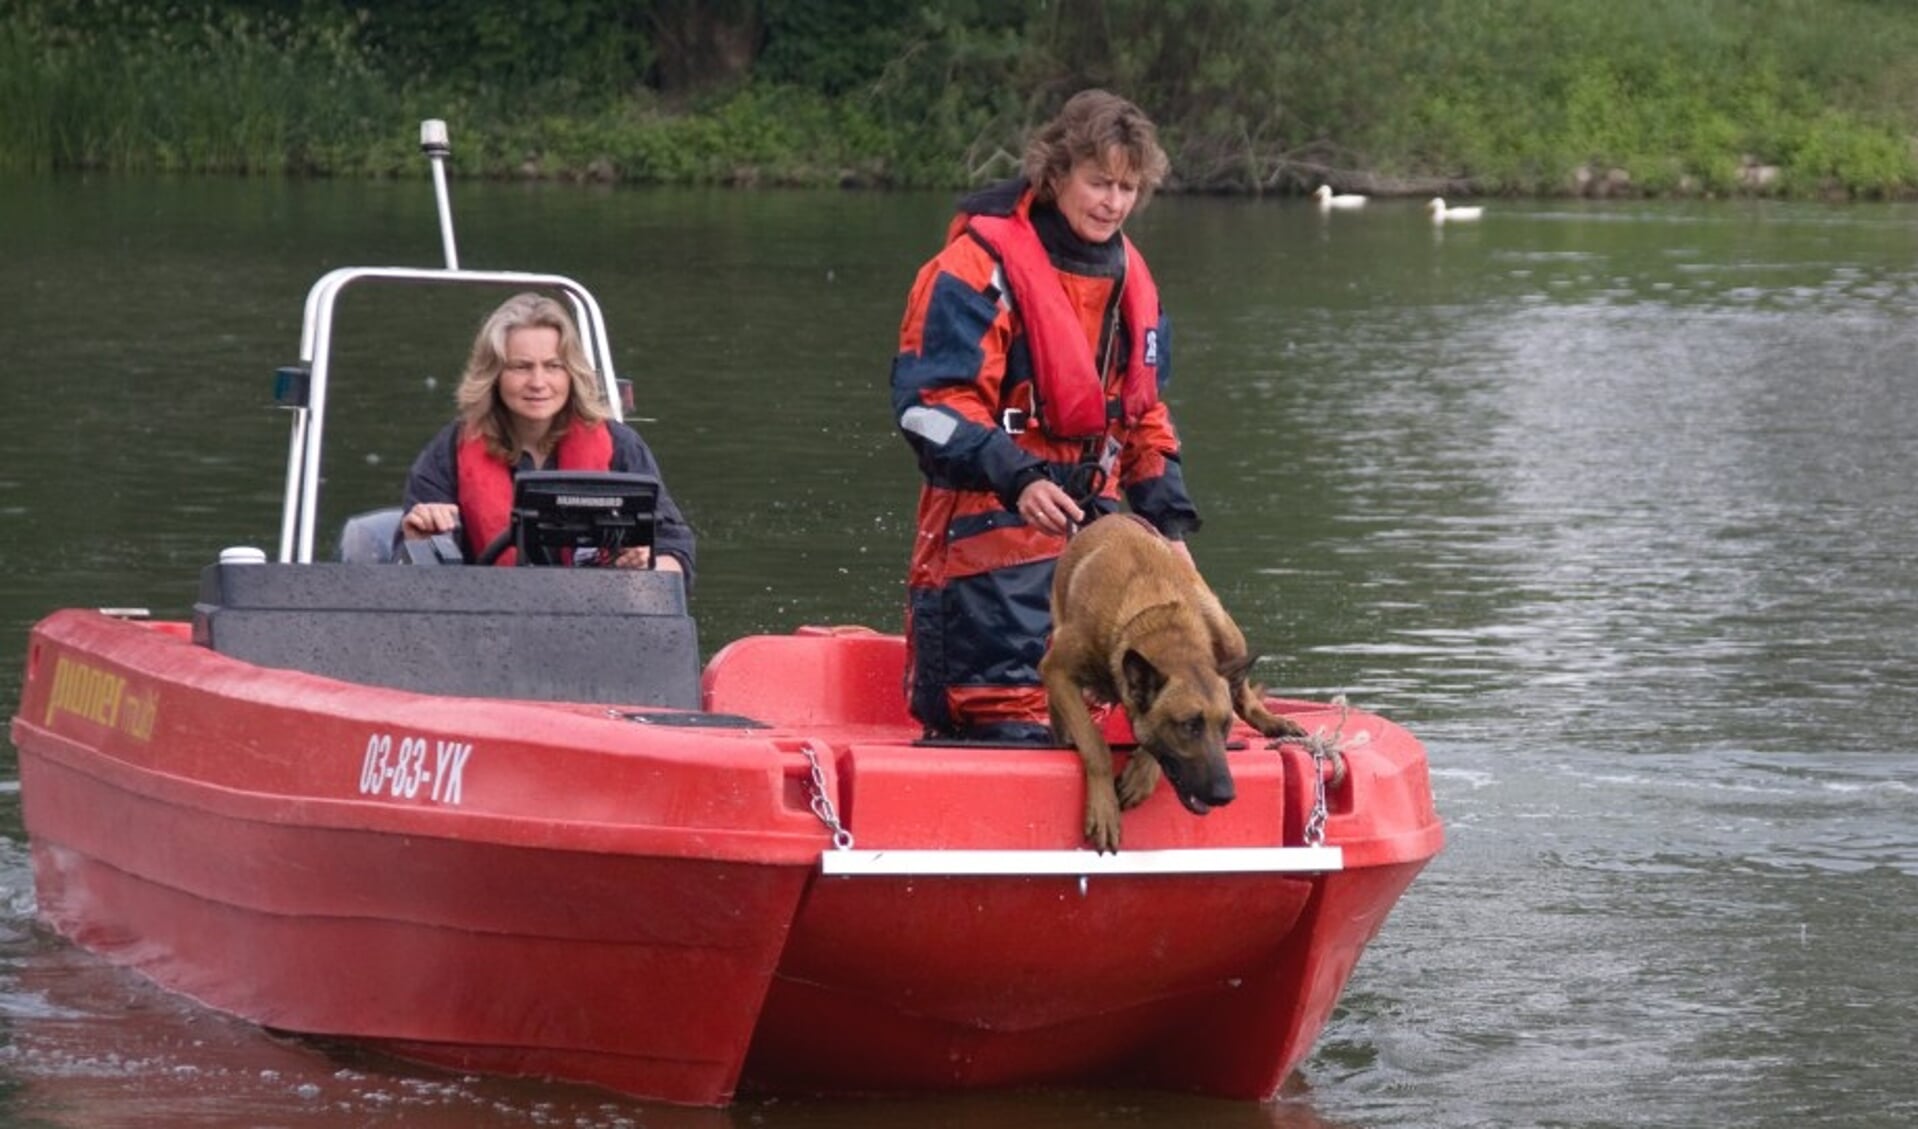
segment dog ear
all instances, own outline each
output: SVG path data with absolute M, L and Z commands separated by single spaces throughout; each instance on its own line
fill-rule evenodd
M 1247 680 L 1251 670 L 1261 656 L 1248 653 L 1237 661 L 1222 663 L 1219 667 L 1219 674 L 1231 684 L 1237 685 Z
M 1122 671 L 1124 678 L 1124 696 L 1126 704 L 1139 714 L 1148 711 L 1166 682 L 1165 677 L 1150 661 L 1133 649 L 1127 649 L 1122 658 Z

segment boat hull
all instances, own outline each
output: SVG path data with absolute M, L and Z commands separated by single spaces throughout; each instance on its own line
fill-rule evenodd
M 772 988 L 746 1069 L 747 1084 L 769 1090 L 961 1089 L 1051 1083 L 1142 1086 L 1253 1100 L 1270 1099 L 1309 1050 L 1361 953 L 1420 864 L 1410 863 L 1327 877 L 1231 875 L 1178 879 L 1174 889 L 1162 875 L 1088 880 L 1052 878 L 822 884 L 809 898 Z M 884 937 L 846 923 L 887 920 Z M 943 961 L 909 959 L 926 950 L 947 954 Z
M 706 750 L 697 738 L 668 757 L 620 750 L 632 723 L 510 703 L 440 703 L 459 717 L 438 716 L 415 695 L 248 667 L 164 633 L 88 615 L 61 614 L 36 631 L 21 712 L 14 726 L 41 916 L 74 941 L 211 1006 L 277 1029 L 365 1039 L 433 1063 L 577 1079 L 679 1103 L 722 1103 L 735 1089 L 742 1054 L 825 834 L 785 778 L 805 762 L 764 742 Z M 372 768 L 374 741 L 387 743 L 386 761 Z
M 184 626 L 132 624 L 89 612 L 59 612 L 35 628 L 14 728 L 41 915 L 68 938 L 208 1005 L 277 1029 L 362 1040 L 410 1058 L 460 1069 L 564 1078 L 679 1104 L 723 1105 L 741 1087 L 774 1092 L 868 1091 L 1117 1081 L 1242 1098 L 1269 1098 L 1309 1049 L 1365 945 L 1441 839 L 1417 742 L 1390 722 L 1320 704 L 1281 703 L 1309 728 L 1340 727 L 1350 770 L 1329 795 L 1326 850 L 1302 851 L 1322 766 L 1297 744 L 1271 749 L 1255 737 L 1232 756 L 1239 800 L 1198 820 L 1162 794 L 1126 816 L 1126 850 L 1105 858 L 1077 850 L 1083 784 L 1071 751 L 919 747 L 897 701 L 903 651 L 897 637 L 824 631 L 738 641 L 712 660 L 704 676 L 705 725 L 614 707 L 452 698 L 349 683 L 240 662 L 193 644 Z M 1187 867 L 1190 856 L 1233 861 L 1218 871 Z

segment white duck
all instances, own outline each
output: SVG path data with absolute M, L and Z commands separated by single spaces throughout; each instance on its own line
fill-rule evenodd
M 1362 207 L 1367 203 L 1367 196 L 1355 194 L 1337 194 L 1328 186 L 1322 184 L 1313 194 L 1321 209 L 1346 209 Z
M 1477 221 L 1483 217 L 1484 209 L 1480 206 L 1458 207 L 1448 207 L 1442 197 L 1435 197 L 1426 205 L 1426 209 L 1431 215 L 1434 223 Z

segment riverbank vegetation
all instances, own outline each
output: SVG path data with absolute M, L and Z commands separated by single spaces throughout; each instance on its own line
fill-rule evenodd
M 1087 84 L 1118 89 L 1155 115 L 1174 163 L 1173 191 L 1304 192 L 1323 182 L 1366 193 L 1918 196 L 1918 11 L 1902 0 L 967 0 L 390 0 L 15 0 L 0 16 L 0 169 L 40 173 L 74 169 L 350 176 L 417 174 L 415 123 L 430 116 L 449 120 L 462 174 L 662 183 L 959 187 L 1011 171 L 1027 128 Z

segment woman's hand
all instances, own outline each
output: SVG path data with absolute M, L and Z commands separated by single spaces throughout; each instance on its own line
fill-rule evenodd
M 1023 489 L 1018 498 L 1017 510 L 1027 524 L 1045 533 L 1057 536 L 1067 536 L 1073 526 L 1083 521 L 1084 513 L 1063 489 L 1048 478 L 1037 478 Z
M 459 522 L 458 505 L 445 503 L 418 503 L 403 516 L 401 526 L 404 539 L 411 540 L 427 539 L 437 534 L 451 532 Z
M 622 568 L 643 569 L 653 566 L 653 554 L 650 547 L 636 546 L 622 550 L 613 562 L 614 567 Z M 683 567 L 677 557 L 669 554 L 659 554 L 656 570 L 684 573 Z

